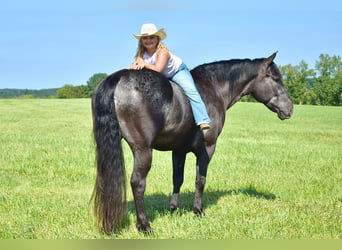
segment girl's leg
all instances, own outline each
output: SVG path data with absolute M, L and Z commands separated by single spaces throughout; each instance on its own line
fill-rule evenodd
M 184 67 L 176 73 L 176 74 L 170 79 L 176 83 L 180 86 L 181 86 L 184 91 L 190 102 L 196 125 L 201 125 L 199 124 L 208 123 L 208 125 L 211 121 L 207 113 L 206 108 L 202 99 L 196 87 L 192 77 L 189 71 L 186 67 Z

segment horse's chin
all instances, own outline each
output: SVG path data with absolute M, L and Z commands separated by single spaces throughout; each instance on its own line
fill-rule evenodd
M 277 112 L 278 118 L 281 120 L 285 120 L 290 118 L 292 114 L 292 109 L 291 112 L 287 113 L 281 111 Z
M 274 105 L 273 106 L 271 105 L 266 105 L 270 110 L 277 114 L 278 118 L 281 120 L 289 119 L 291 117 L 292 113 L 292 109 L 289 111 L 283 111 L 279 109 L 280 108 Z
M 273 112 L 277 113 L 279 119 L 282 120 L 288 119 L 292 116 L 293 110 L 293 105 L 292 103 L 285 105 L 276 105 L 275 103 L 271 102 L 270 101 L 267 105 Z
M 285 120 L 290 118 L 290 116 L 279 115 L 278 113 L 278 118 L 281 120 Z

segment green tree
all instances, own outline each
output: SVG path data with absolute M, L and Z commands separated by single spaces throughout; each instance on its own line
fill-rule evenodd
M 80 86 L 64 85 L 63 87 L 58 90 L 56 95 L 58 99 L 59 98 L 83 98 L 88 97 L 88 90 L 87 86 Z
M 89 97 L 91 97 L 93 92 L 96 87 L 102 80 L 108 76 L 106 73 L 97 73 L 92 76 L 91 76 L 87 82 L 88 94 Z
M 314 69 L 308 69 L 308 65 L 305 61 L 301 61 L 298 66 L 293 66 L 290 64 L 283 66 L 278 66 L 283 76 L 283 81 L 290 96 L 294 103 L 298 104 L 302 104 L 307 103 L 310 98 L 308 98 L 311 94 L 311 89 L 310 84 L 315 75 Z
M 314 88 L 313 89 L 317 98 L 317 104 L 322 105 L 329 105 L 342 106 L 342 63 L 340 56 L 330 56 L 327 54 L 321 54 L 318 61 L 316 61 L 315 67 L 319 75 L 314 84 Z

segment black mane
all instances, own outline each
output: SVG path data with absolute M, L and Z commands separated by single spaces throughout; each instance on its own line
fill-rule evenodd
M 214 68 L 222 66 L 228 67 L 239 66 L 243 66 L 248 65 L 254 68 L 254 67 L 259 65 L 265 58 L 250 59 L 246 58 L 247 59 L 237 59 L 223 60 L 207 63 L 202 64 L 195 67 L 192 71 L 201 71 L 202 69 L 206 69 L 212 67 Z
M 248 79 L 254 77 L 258 72 L 259 66 L 263 59 L 264 58 L 255 59 L 254 60 L 248 59 L 235 59 L 218 61 L 204 64 L 198 66 L 191 70 L 192 74 L 195 74 L 207 78 L 218 81 L 226 81 L 228 80 L 233 83 L 242 78 Z

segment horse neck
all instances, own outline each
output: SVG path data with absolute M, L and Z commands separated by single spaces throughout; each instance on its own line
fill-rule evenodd
M 247 59 L 242 60 L 235 60 L 216 62 L 211 64 L 203 65 L 203 75 L 207 76 L 207 81 L 212 83 L 214 89 L 218 96 L 222 96 L 222 100 L 225 110 L 229 109 L 233 105 L 245 95 L 248 94 L 248 90 L 251 82 L 258 74 L 258 69 L 253 61 Z

